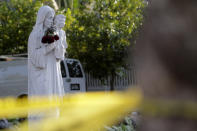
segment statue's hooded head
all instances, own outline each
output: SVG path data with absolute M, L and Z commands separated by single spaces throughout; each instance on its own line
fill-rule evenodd
M 60 14 L 56 16 L 55 15 L 54 22 L 55 26 L 57 26 L 57 28 L 63 28 L 65 26 L 65 22 L 66 18 L 64 15 Z
M 43 31 L 44 27 L 44 26 L 49 27 L 50 27 L 53 22 L 53 18 L 55 14 L 54 10 L 50 7 L 48 6 L 42 6 L 39 10 L 37 14 L 36 25 L 35 23 L 34 30 L 41 32 Z

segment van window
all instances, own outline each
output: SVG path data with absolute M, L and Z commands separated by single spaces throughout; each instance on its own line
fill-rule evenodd
M 63 61 L 60 62 L 61 70 L 62 77 L 66 77 L 66 71 L 65 66 Z
M 69 72 L 69 76 L 72 77 L 83 77 L 82 71 L 80 65 L 78 61 L 75 61 L 71 60 L 73 61 L 69 60 L 71 61 L 67 60 L 67 64 Z

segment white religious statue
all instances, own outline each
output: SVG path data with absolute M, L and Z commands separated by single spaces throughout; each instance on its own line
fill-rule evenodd
M 42 6 L 39 10 L 37 14 L 36 24 L 35 25 L 29 37 L 28 44 L 28 95 L 29 97 L 36 96 L 43 96 L 51 98 L 55 95 L 56 96 L 62 97 L 64 94 L 63 83 L 61 73 L 60 63 L 60 59 L 62 60 L 64 59 L 64 55 L 65 47 L 61 46 L 62 43 L 60 42 L 62 38 L 60 35 L 60 40 L 55 41 L 50 44 L 45 44 L 41 42 L 46 30 L 52 26 L 53 26 L 53 22 L 55 13 L 53 9 L 51 7 L 47 6 Z M 64 44 L 66 44 L 65 41 Z
M 66 37 L 65 31 L 61 29 L 65 26 L 65 22 L 66 18 L 64 15 L 60 14 L 60 15 L 55 16 L 54 22 L 54 26 L 55 26 L 57 30 L 57 34 L 59 37 L 59 41 L 57 41 L 57 45 L 55 49 L 55 55 L 57 59 L 62 60 L 64 59 L 64 54 L 65 56 L 67 46 Z

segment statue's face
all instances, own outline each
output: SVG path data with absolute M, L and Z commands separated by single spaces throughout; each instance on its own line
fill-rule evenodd
M 50 28 L 51 27 L 53 23 L 54 13 L 53 12 L 49 12 L 46 16 L 44 22 L 44 27 Z
M 56 18 L 54 22 L 57 27 L 59 28 L 63 28 L 65 25 L 65 18 Z
M 62 28 L 65 26 L 65 19 L 61 19 L 58 23 L 58 25 L 61 29 Z

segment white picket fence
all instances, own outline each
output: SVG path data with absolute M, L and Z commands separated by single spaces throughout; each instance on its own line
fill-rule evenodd
M 121 77 L 117 75 L 115 78 L 114 85 L 115 90 L 123 90 L 127 88 L 132 85 L 136 85 L 137 82 L 136 77 L 136 73 L 134 68 L 129 69 L 131 70 L 125 70 L 123 74 L 125 74 Z M 102 83 L 101 80 L 93 78 L 90 74 L 91 73 L 86 73 L 86 85 L 87 91 L 91 91 L 110 90 L 110 77 L 107 77 L 109 78 L 105 80 L 105 84 Z

